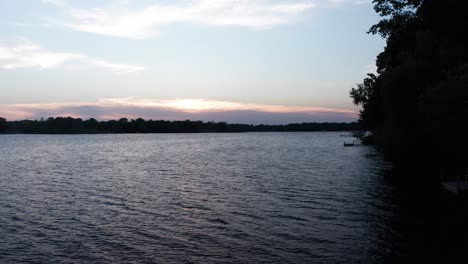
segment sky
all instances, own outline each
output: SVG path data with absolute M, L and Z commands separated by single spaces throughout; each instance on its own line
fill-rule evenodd
M 375 57 L 384 48 L 384 41 L 377 36 L 366 34 L 369 28 L 379 20 L 370 0 L 112 0 L 16 0 L 12 1 L 0 1 L 0 116 L 12 120 L 47 118 L 51 116 L 68 116 L 103 120 L 141 117 L 146 119 L 224 121 L 236 123 L 275 124 L 306 122 L 355 122 L 359 110 L 349 97 L 349 90 L 362 80 L 368 72 L 375 71 Z

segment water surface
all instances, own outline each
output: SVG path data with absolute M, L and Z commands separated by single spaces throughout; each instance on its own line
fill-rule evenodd
M 245 133 L 241 134 L 159 134 L 137 135 L 0 135 L 0 180 L 2 189 L 0 193 L 0 263 L 18 263 L 32 261 L 36 263 L 309 263 L 380 263 L 397 247 L 399 234 L 394 225 L 397 218 L 399 200 L 384 174 L 388 167 L 373 149 L 364 146 L 344 148 L 343 141 L 352 139 L 339 137 L 340 133 Z

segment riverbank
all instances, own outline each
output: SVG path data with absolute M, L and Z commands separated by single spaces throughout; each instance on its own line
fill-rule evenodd
M 83 120 L 79 118 L 65 117 L 58 117 L 45 120 L 40 120 L 4 121 L 0 126 L 0 133 L 9 134 L 102 134 L 117 133 L 121 134 L 132 133 L 215 133 L 238 132 L 299 132 L 322 131 L 360 131 L 360 126 L 357 122 L 349 123 L 296 123 L 284 125 L 246 124 L 232 124 L 224 122 L 208 122 L 187 120 L 183 121 L 152 120 L 136 119 L 129 120 L 124 117 L 118 120 L 100 121 L 93 119 Z
M 389 172 L 387 176 L 399 198 L 398 216 L 406 220 L 400 221 L 397 228 L 402 239 L 397 246 L 399 253 L 387 259 L 386 263 L 458 263 L 462 259 L 468 259 L 468 228 L 466 224 L 468 220 L 468 196 L 457 196 L 443 189 L 435 177 L 437 173 L 433 172 L 417 170 L 394 168 Z M 427 178 L 425 182 L 421 176 L 414 177 L 418 173 L 426 173 Z

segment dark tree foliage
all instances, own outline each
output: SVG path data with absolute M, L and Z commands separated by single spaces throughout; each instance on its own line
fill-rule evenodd
M 389 157 L 400 162 L 410 161 L 422 156 L 427 161 L 437 161 L 440 166 L 466 166 L 468 156 L 465 152 L 468 146 L 466 138 L 468 123 L 468 17 L 468 1 L 452 0 L 374 0 L 375 11 L 382 16 L 382 20 L 368 31 L 373 34 L 377 34 L 386 39 L 387 44 L 383 52 L 379 54 L 376 61 L 378 75 L 371 75 L 351 90 L 350 94 L 355 104 L 362 106 L 360 121 L 369 129 L 373 130 L 378 144 Z
M 0 131 L 3 131 L 7 129 L 7 126 L 6 119 L 0 117 Z
M 50 118 L 45 121 L 30 120 L 14 121 L 7 122 L 5 119 L 0 118 L 0 130 L 4 133 L 52 134 L 79 134 L 88 133 L 92 134 L 101 133 L 191 133 L 214 132 L 275 132 L 326 131 L 357 131 L 362 129 L 357 122 L 349 123 L 307 123 L 283 125 L 260 125 L 238 124 L 229 124 L 225 122 L 207 122 L 186 120 L 184 121 L 146 120 L 139 118 L 135 120 L 130 120 L 123 118 L 118 120 L 102 121 L 98 121 L 92 118 L 84 121 L 80 118 L 64 117 Z

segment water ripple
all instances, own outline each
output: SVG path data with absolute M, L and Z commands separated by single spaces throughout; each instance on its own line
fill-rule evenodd
M 371 148 L 343 148 L 338 133 L 250 133 L 242 134 L 97 135 L 0 135 L 1 158 L 0 162 L 2 191 L 0 195 L 0 263 L 363 263 L 379 262 L 382 258 L 378 253 L 393 248 L 383 242 L 386 235 L 398 236 L 398 230 L 393 230 L 386 224 L 394 214 L 393 204 L 384 198 L 392 191 L 381 179 L 380 169 L 386 166 Z

